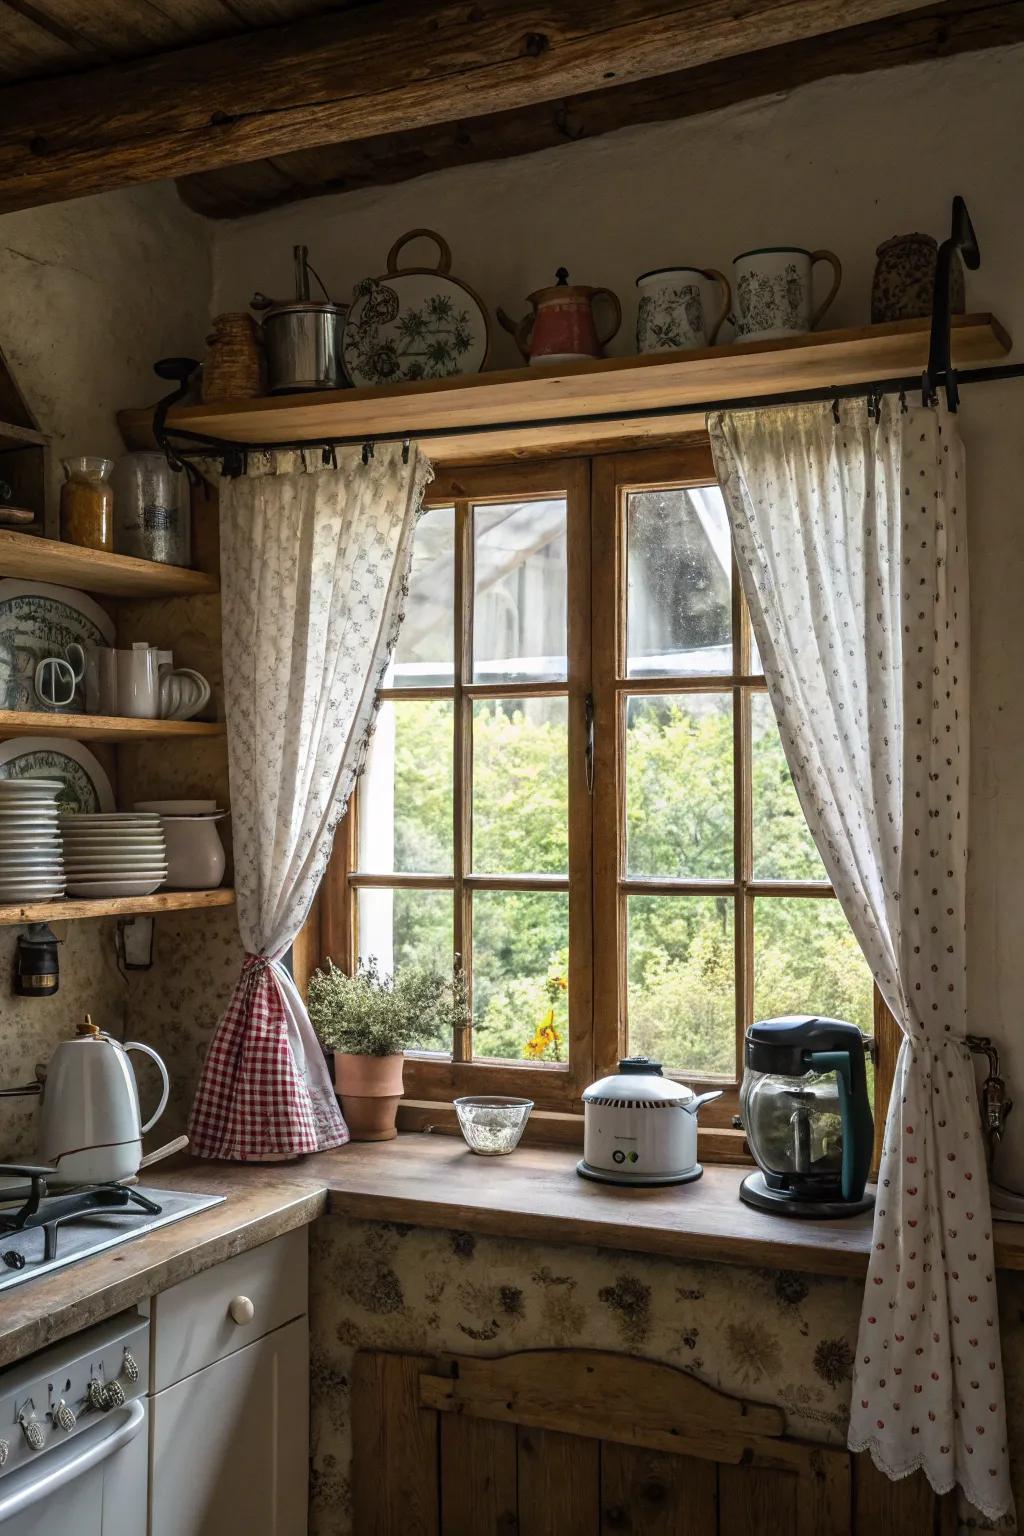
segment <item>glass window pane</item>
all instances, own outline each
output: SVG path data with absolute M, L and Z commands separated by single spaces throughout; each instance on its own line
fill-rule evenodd
M 430 508 L 421 515 L 416 528 L 408 593 L 405 600 L 403 621 L 385 684 L 392 687 L 413 686 L 451 686 L 453 678 L 454 574 L 454 507 Z
M 473 898 L 473 968 L 474 1058 L 491 1057 L 521 1061 L 568 1061 L 568 896 L 559 892 L 475 892 Z
M 626 790 L 627 869 L 630 876 L 733 879 L 733 750 L 731 694 L 689 693 L 682 695 L 633 696 L 627 703 Z
M 384 701 L 380 706 L 360 787 L 359 810 L 359 869 L 369 873 L 452 873 L 453 856 L 453 704 L 446 700 L 408 701 Z
M 754 930 L 754 1017 L 759 1020 L 793 1014 L 821 1015 L 855 1023 L 867 1034 L 873 1032 L 873 985 L 870 973 L 838 902 L 831 898 L 770 897 L 755 901 Z
M 480 873 L 565 873 L 568 866 L 568 814 L 567 759 L 568 704 L 564 698 L 542 698 L 473 702 L 473 869 Z
M 474 510 L 474 681 L 558 680 L 567 676 L 566 504 L 562 498 L 476 506 Z
M 728 520 L 720 490 L 715 486 L 691 489 L 675 488 L 629 493 L 626 506 L 628 573 L 627 616 L 627 676 L 656 676 L 707 674 L 732 674 L 731 601 L 731 559 Z
M 627 903 L 628 929 L 628 1046 L 630 1054 L 644 1054 L 659 1060 L 667 1069 L 696 1076 L 736 1074 L 734 910 L 733 897 L 661 896 L 630 896 Z
M 827 874 L 807 826 L 786 760 L 772 704 L 767 694 L 755 693 L 751 695 L 753 862 L 755 879 L 827 880 Z
M 361 963 L 375 957 L 382 973 L 389 975 L 409 965 L 427 965 L 449 975 L 453 966 L 453 898 L 451 892 L 402 889 L 377 889 L 359 888 L 357 909 L 358 951 Z M 417 1043 L 418 1048 L 435 1051 L 450 1058 L 451 1043 L 426 1037 Z

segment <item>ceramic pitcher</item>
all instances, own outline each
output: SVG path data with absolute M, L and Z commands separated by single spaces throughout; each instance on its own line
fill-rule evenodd
M 714 269 L 679 267 L 649 271 L 638 277 L 636 283 L 639 294 L 636 341 L 638 354 L 656 353 L 670 350 L 702 348 L 712 345 L 732 305 L 731 287 L 724 274 Z
M 735 318 L 738 340 L 782 338 L 806 333 L 814 328 L 831 305 L 840 286 L 842 271 L 838 257 L 829 250 L 810 251 L 795 247 L 773 247 L 747 251 L 734 258 L 736 302 Z M 814 309 L 812 303 L 812 268 L 820 261 L 828 262 L 833 272 L 832 286 L 824 300 Z

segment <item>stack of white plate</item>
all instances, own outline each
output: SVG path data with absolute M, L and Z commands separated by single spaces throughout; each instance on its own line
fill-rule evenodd
M 62 816 L 60 820 L 68 894 L 96 898 L 151 895 L 164 882 L 167 872 L 166 849 L 161 819 L 157 814 L 132 812 Z
M 58 825 L 59 810 L 56 796 L 64 790 L 63 781 L 54 779 L 0 779 L 0 903 L 40 901 L 62 897 L 65 891 L 65 876 Z

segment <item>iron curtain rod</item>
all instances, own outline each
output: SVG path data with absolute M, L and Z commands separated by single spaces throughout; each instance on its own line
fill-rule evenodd
M 622 421 L 635 421 L 791 404 L 834 401 L 837 412 L 839 399 L 866 397 L 870 415 L 877 416 L 882 395 L 919 393 L 925 406 L 937 403 L 939 386 L 944 389 L 949 410 L 957 411 L 960 385 L 1024 377 L 1024 363 L 1001 364 L 958 371 L 952 367 L 950 286 L 953 261 L 958 253 L 967 267 L 977 269 L 981 258 L 977 240 L 963 197 L 953 198 L 950 234 L 937 252 L 928 364 L 920 376 L 889 377 L 878 381 L 674 405 L 492 423 L 307 438 L 257 443 L 233 441 L 166 425 L 168 409 L 184 398 L 198 363 L 188 358 L 167 358 L 154 365 L 157 376 L 177 383 L 177 388 L 158 403 L 154 416 L 154 436 L 172 464 L 203 457 L 222 457 L 225 475 L 242 473 L 247 453 L 322 449 L 324 461 L 330 463 L 337 448 L 362 446 L 364 463 L 372 455 L 374 442 L 403 442 L 406 458 L 410 441 L 497 434 L 509 430 L 528 431 Z
M 921 376 L 904 376 L 881 381 L 701 402 L 677 406 L 666 406 L 490 423 L 333 436 L 265 442 L 234 441 L 164 426 L 156 434 L 162 446 L 176 457 L 230 456 L 281 450 L 303 450 L 358 447 L 371 443 L 387 443 L 494 434 L 511 430 L 534 430 L 632 420 L 640 421 L 682 415 L 704 415 L 712 412 L 856 398 L 875 400 L 886 394 L 921 394 Z M 956 383 L 962 385 L 1024 377 L 1024 362 L 975 368 L 956 373 Z M 946 384 L 945 372 L 933 381 L 936 386 Z

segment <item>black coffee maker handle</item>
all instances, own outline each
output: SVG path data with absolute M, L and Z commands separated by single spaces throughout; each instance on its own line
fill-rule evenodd
M 873 1148 L 874 1128 L 867 1092 L 863 1048 L 857 1051 L 824 1051 L 808 1052 L 805 1057 L 808 1067 L 818 1073 L 836 1072 L 838 1086 L 843 1138 L 841 1178 L 842 1196 L 845 1201 L 856 1201 L 862 1197 L 870 1168 Z

